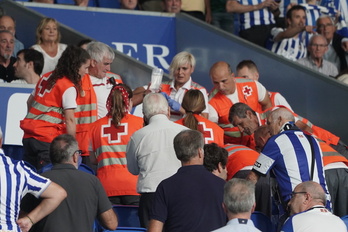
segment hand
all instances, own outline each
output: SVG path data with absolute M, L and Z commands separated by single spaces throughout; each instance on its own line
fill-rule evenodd
M 346 52 L 348 52 L 348 41 L 346 41 L 342 42 L 341 46 L 342 44 L 342 49 Z
M 180 111 L 181 105 L 181 104 L 174 100 L 169 97 L 166 93 L 162 92 L 160 93 L 165 97 L 168 102 L 169 107 L 174 111 Z
M 19 219 L 18 218 L 17 223 L 20 228 L 22 232 L 28 232 L 32 226 L 33 225 L 31 221 L 30 221 L 28 217 L 23 217 Z

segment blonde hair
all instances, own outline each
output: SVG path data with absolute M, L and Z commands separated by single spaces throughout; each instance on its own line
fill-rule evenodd
M 37 44 L 41 44 L 43 42 L 41 36 L 43 30 L 49 22 L 52 22 L 56 24 L 57 28 L 58 35 L 57 38 L 55 42 L 58 43 L 60 42 L 61 36 L 59 29 L 59 25 L 58 21 L 53 18 L 43 18 L 40 22 L 36 30 L 36 42 Z
M 183 51 L 174 56 L 174 57 L 171 63 L 169 68 L 170 74 L 170 78 L 173 79 L 175 70 L 178 69 L 179 66 L 187 64 L 192 65 L 190 66 L 195 67 L 196 63 L 195 57 L 190 53 L 185 51 Z

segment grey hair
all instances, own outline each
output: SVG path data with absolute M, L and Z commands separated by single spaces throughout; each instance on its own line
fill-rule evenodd
M 329 18 L 331 22 L 333 25 L 334 26 L 335 26 L 335 22 L 333 18 L 327 15 L 321 15 L 316 21 L 316 26 L 318 26 L 318 24 L 319 20 L 320 20 L 324 18 Z
M 50 158 L 52 163 L 55 164 L 63 163 L 68 162 L 78 148 L 78 144 L 76 140 L 72 135 L 68 134 L 64 134 L 57 136 L 52 142 L 50 146 Z
M 170 74 L 170 78 L 173 79 L 175 70 L 177 70 L 179 66 L 187 64 L 192 65 L 190 66 L 195 67 L 196 63 L 195 57 L 191 53 L 184 51 L 175 55 L 171 63 L 169 68 Z
M 163 114 L 168 116 L 168 110 L 169 108 L 168 103 L 164 96 L 162 94 L 158 93 L 150 93 L 146 95 L 143 100 L 143 112 L 145 119 L 149 120 L 152 116 L 159 114 Z
M 250 212 L 252 208 L 255 203 L 255 185 L 250 181 L 243 179 L 237 178 L 233 178 L 227 182 L 226 183 L 224 189 L 224 203 L 229 212 L 233 214 L 243 213 Z
M 268 116 L 274 120 L 280 117 L 283 119 L 281 120 L 293 121 L 294 123 L 295 119 L 293 113 L 287 109 L 282 107 L 283 108 L 278 108 L 271 112 L 270 116 Z
M 179 133 L 179 135 L 178 133 L 174 139 L 174 149 L 176 153 L 177 158 L 182 162 L 187 162 L 198 155 L 198 149 L 200 148 L 203 150 L 204 143 L 203 134 L 200 132 L 196 130 L 184 130 Z
M 312 181 L 306 181 L 302 183 L 301 182 L 300 187 L 301 191 L 309 193 L 312 197 L 313 199 L 320 200 L 323 205 L 326 205 L 326 195 L 322 187 L 319 183 Z
M 246 114 L 248 110 L 252 112 L 255 116 L 256 114 L 256 112 L 250 108 L 250 106 L 244 103 L 238 102 L 240 103 L 233 104 L 233 105 L 230 109 L 229 114 L 229 118 L 228 118 L 231 123 L 233 121 L 233 117 L 238 116 L 236 117 L 243 119 L 241 118 L 246 118 L 247 114 Z
M 93 59 L 97 61 L 98 62 L 102 62 L 103 58 L 105 57 L 108 59 L 114 60 L 115 55 L 114 52 L 111 47 L 104 43 L 100 42 L 89 42 L 86 49 L 89 54 L 91 57 L 91 59 Z
M 315 34 L 313 35 L 312 35 L 309 41 L 309 45 L 313 44 L 313 40 L 318 37 L 318 38 L 322 38 L 323 42 L 324 40 L 325 45 L 327 45 L 327 41 L 325 37 L 323 35 L 319 34 Z

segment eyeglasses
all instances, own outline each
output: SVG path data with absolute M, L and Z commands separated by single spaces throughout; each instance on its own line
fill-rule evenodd
M 294 192 L 294 190 L 291 194 L 291 198 L 292 198 L 297 194 L 307 194 L 307 192 Z
M 72 154 L 78 153 L 78 155 L 82 155 L 82 150 L 77 150 Z
M 310 46 L 318 48 L 323 48 L 328 46 L 325 44 L 310 44 Z

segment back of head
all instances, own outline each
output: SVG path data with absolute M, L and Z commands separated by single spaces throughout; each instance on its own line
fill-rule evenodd
M 122 119 L 127 113 L 129 109 L 130 101 L 133 95 L 132 91 L 127 85 L 123 84 L 119 84 L 115 86 L 114 86 L 110 92 L 110 93 L 107 100 L 106 106 L 108 110 L 108 115 L 112 117 L 112 123 L 117 127 Z
M 274 119 L 281 118 L 283 122 L 288 121 L 293 121 L 294 123 L 295 119 L 293 113 L 287 109 L 283 107 L 279 108 L 275 109 L 277 110 L 272 111 L 270 115 L 268 116 L 271 118 L 274 120 Z
M 192 65 L 190 66 L 195 67 L 196 63 L 195 57 L 190 53 L 185 51 L 183 51 L 174 56 L 174 57 L 171 63 L 169 68 L 170 72 L 170 77 L 173 78 L 175 70 L 177 70 L 179 66 L 187 64 Z
M 313 205 L 318 204 L 326 205 L 326 195 L 323 188 L 322 187 L 319 183 L 312 181 L 307 181 L 298 185 L 299 189 L 299 190 L 297 189 L 296 191 L 309 193 L 312 197 L 313 201 Z
M 115 56 L 114 52 L 111 47 L 104 43 L 100 42 L 89 42 L 87 46 L 87 51 L 91 57 L 91 59 L 95 60 L 98 62 L 102 62 L 104 57 L 105 57 L 108 59 L 113 60 Z
M 159 114 L 163 114 L 167 116 L 168 116 L 168 112 L 169 108 L 168 103 L 164 96 L 162 94 L 158 93 L 150 93 L 146 95 L 143 100 L 143 112 L 145 119 L 149 120 L 152 116 Z
M 212 172 L 217 169 L 218 169 L 218 164 L 221 163 L 222 167 L 225 168 L 227 163 L 228 155 L 228 154 L 227 150 L 221 147 L 219 147 L 216 143 L 213 143 L 209 144 L 205 144 L 204 147 L 204 165 L 207 170 L 211 172 Z
M 177 158 L 183 163 L 190 161 L 190 160 L 198 155 L 198 151 L 199 149 L 203 149 L 204 143 L 204 141 L 202 133 L 198 131 L 194 130 L 184 130 L 179 133 L 174 139 L 174 149 L 176 153 Z
M 36 42 L 37 44 L 41 44 L 43 42 L 41 36 L 42 32 L 48 23 L 52 22 L 56 25 L 58 34 L 57 38 L 55 42 L 58 43 L 60 42 L 61 36 L 59 28 L 59 24 L 57 20 L 53 18 L 51 18 L 45 17 L 47 18 L 42 18 L 42 19 L 36 29 Z
M 24 60 L 26 62 L 33 62 L 34 70 L 35 73 L 40 76 L 42 72 L 44 64 L 44 58 L 42 53 L 36 50 L 32 49 L 23 49 L 19 51 L 18 50 L 17 57 L 19 54 L 23 54 Z
M 229 115 L 229 121 L 231 122 L 233 121 L 233 117 L 237 116 L 237 117 L 242 119 L 247 117 L 247 111 L 251 111 L 255 116 L 256 114 L 256 112 L 250 108 L 247 104 L 239 102 L 240 103 L 232 104 L 234 105 L 230 108 Z
M 198 122 L 194 116 L 194 114 L 200 114 L 206 107 L 204 99 L 204 97 L 201 91 L 194 89 L 189 89 L 185 94 L 181 105 L 186 112 L 186 116 L 184 119 L 184 125 L 189 128 L 192 129 L 197 130 L 198 124 Z
M 69 162 L 74 154 L 78 149 L 78 144 L 76 140 L 72 135 L 67 134 L 63 134 L 58 136 L 52 141 L 52 142 L 50 146 L 50 158 L 52 163 L 55 164 L 65 163 Z
M 236 69 L 237 71 L 245 67 L 246 67 L 252 71 L 254 72 L 258 72 L 258 69 L 255 63 L 251 60 L 244 60 L 242 61 L 237 65 Z
M 270 131 L 267 125 L 261 125 L 254 133 L 254 138 L 256 145 L 255 149 L 260 153 L 263 148 L 268 139 L 271 137 Z
M 250 214 L 255 203 L 255 185 L 250 181 L 243 179 L 235 178 L 233 178 L 227 182 L 226 183 L 224 189 L 224 203 L 228 211 L 233 214 L 246 213 L 250 212 Z

